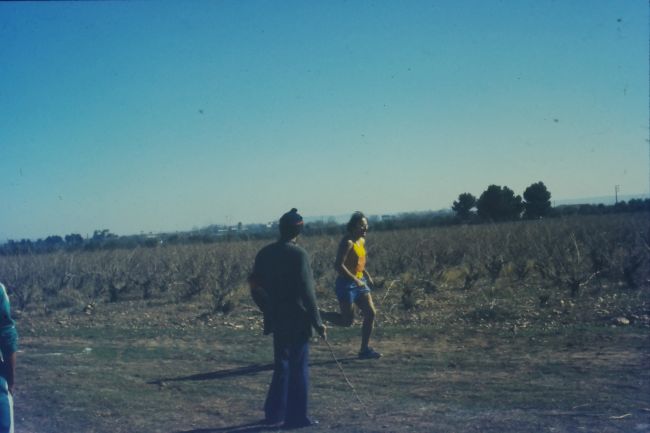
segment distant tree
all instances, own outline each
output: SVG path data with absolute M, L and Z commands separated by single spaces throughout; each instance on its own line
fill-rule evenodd
M 525 201 L 524 204 L 524 217 L 530 219 L 535 219 L 549 215 L 551 208 L 551 200 L 550 202 L 551 195 L 544 183 L 540 181 L 532 184 L 524 191 L 523 197 Z
M 48 236 L 42 243 L 44 250 L 48 251 L 52 251 L 56 249 L 60 248 L 64 246 L 64 241 L 62 237 L 57 235 L 52 235 L 54 236 Z
M 25 252 L 26 253 L 30 252 L 34 249 L 34 245 L 32 241 L 29 239 L 21 239 L 19 242 L 21 252 Z
M 94 241 L 100 241 L 117 238 L 117 235 L 110 233 L 110 229 L 104 229 L 100 230 L 94 230 L 93 236 L 92 239 Z
M 65 236 L 65 241 L 66 245 L 70 247 L 74 247 L 79 246 L 83 244 L 83 237 L 79 234 L 70 234 Z
M 29 253 L 33 251 L 33 246 L 30 240 L 24 239 L 20 241 L 17 241 L 9 239 L 6 244 L 2 247 L 3 254 L 12 255 L 22 254 Z
M 456 213 L 459 218 L 463 219 L 467 219 L 471 214 L 471 210 L 475 207 L 477 202 L 476 197 L 469 193 L 462 193 L 458 196 L 458 200 L 453 202 L 452 209 Z
M 629 200 L 628 205 L 629 210 L 634 211 L 639 211 L 650 210 L 650 199 L 633 199 Z
M 629 207 L 625 200 L 615 203 L 615 204 L 613 207 L 614 211 L 619 212 L 625 212 L 629 210 Z
M 35 248 L 34 244 L 31 240 L 27 239 L 21 239 L 20 241 L 16 241 L 10 240 L 8 242 L 12 254 L 25 254 L 34 252 Z
M 501 221 L 518 219 L 523 211 L 523 205 L 521 196 L 515 196 L 514 192 L 506 186 L 501 187 L 496 185 L 490 185 L 481 195 L 477 201 L 476 205 L 478 214 L 482 219 L 494 221 Z

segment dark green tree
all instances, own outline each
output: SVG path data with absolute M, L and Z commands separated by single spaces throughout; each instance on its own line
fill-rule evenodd
M 479 217 L 485 220 L 496 221 L 502 221 L 518 219 L 523 211 L 523 205 L 521 196 L 515 196 L 514 192 L 506 186 L 501 187 L 496 185 L 490 185 L 481 195 L 477 201 L 476 205 Z
M 471 211 L 476 205 L 477 200 L 472 194 L 468 193 L 462 193 L 458 196 L 458 200 L 453 202 L 452 209 L 456 213 L 459 218 L 463 219 L 467 219 L 471 216 Z
M 524 217 L 528 219 L 534 219 L 543 217 L 548 215 L 551 209 L 551 200 L 550 202 L 551 195 L 544 183 L 540 181 L 532 184 L 525 190 L 523 196 L 525 201 L 524 204 Z
M 104 229 L 102 230 L 94 230 L 93 236 L 92 239 L 94 241 L 102 241 L 110 239 L 114 239 L 118 237 L 118 236 L 112 233 L 111 233 L 109 229 Z
M 43 248 L 47 251 L 53 251 L 64 246 L 64 241 L 62 237 L 57 235 L 51 235 L 53 236 L 48 236 L 42 243 Z
M 83 237 L 79 234 L 74 234 L 74 233 L 65 236 L 65 241 L 66 245 L 71 247 L 83 245 Z

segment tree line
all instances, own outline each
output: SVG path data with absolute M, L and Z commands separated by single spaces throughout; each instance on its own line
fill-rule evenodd
M 539 181 L 528 186 L 524 191 L 522 197 L 506 186 L 491 185 L 477 198 L 469 192 L 461 193 L 452 205 L 452 209 L 458 222 L 488 222 L 511 221 L 522 219 L 534 219 L 572 215 L 590 215 L 627 212 L 650 211 L 650 199 L 632 199 L 627 202 L 621 201 L 613 205 L 593 204 L 564 205 L 553 207 L 551 203 L 551 193 L 543 182 Z
M 551 194 L 542 181 L 532 184 L 525 190 L 522 197 L 506 186 L 491 185 L 477 198 L 470 193 L 462 193 L 452 205 L 452 209 L 460 220 L 469 220 L 474 216 L 473 209 L 476 209 L 476 216 L 482 221 L 509 221 L 521 218 L 530 219 L 535 219 L 549 216 L 551 209 Z
M 478 198 L 468 192 L 461 193 L 451 206 L 451 211 L 408 212 L 395 215 L 369 216 L 369 221 L 373 231 L 380 231 L 462 224 L 473 224 L 534 219 L 575 215 L 592 215 L 629 212 L 650 211 L 650 199 L 632 199 L 627 202 L 621 201 L 613 205 L 594 204 L 565 205 L 553 207 L 551 201 L 551 193 L 543 182 L 539 181 L 528 186 L 520 196 L 507 186 L 489 185 Z M 145 235 L 118 236 L 107 229 L 95 230 L 92 236 L 85 238 L 78 234 L 73 233 L 63 237 L 55 235 L 33 241 L 28 239 L 10 240 L 0 246 L 0 255 L 14 255 L 48 253 L 56 251 L 88 251 L 112 249 L 130 249 L 140 247 L 152 248 L 163 245 L 200 244 L 258 239 L 270 239 L 277 236 L 277 226 L 271 225 L 252 224 L 245 226 L 239 223 L 236 229 L 217 226 L 187 232 Z M 304 236 L 339 235 L 345 231 L 345 225 L 330 220 L 326 221 L 307 223 L 303 232 Z

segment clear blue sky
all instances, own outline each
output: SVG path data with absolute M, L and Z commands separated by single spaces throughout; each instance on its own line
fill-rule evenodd
M 356 210 L 377 214 L 447 208 L 464 191 L 478 196 L 491 184 L 506 185 L 520 195 L 529 184 L 543 180 L 556 200 L 611 195 L 619 184 L 621 194 L 648 194 L 648 5 L 646 0 L 616 0 L 244 1 L 0 3 L 0 239 L 34 238 L 109 229 L 116 234 L 185 230 L 210 224 L 271 221 L 293 206 L 306 216 L 346 214 Z

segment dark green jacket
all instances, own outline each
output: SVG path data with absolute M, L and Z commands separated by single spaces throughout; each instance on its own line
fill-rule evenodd
M 315 284 L 308 254 L 305 250 L 293 242 L 281 240 L 262 248 L 257 255 L 250 279 L 256 284 L 263 288 L 267 296 L 264 304 L 260 305 L 265 317 L 265 334 L 274 333 L 276 337 L 289 342 L 299 342 L 306 341 L 312 334 L 312 328 L 323 326 L 319 313 L 314 288 Z

